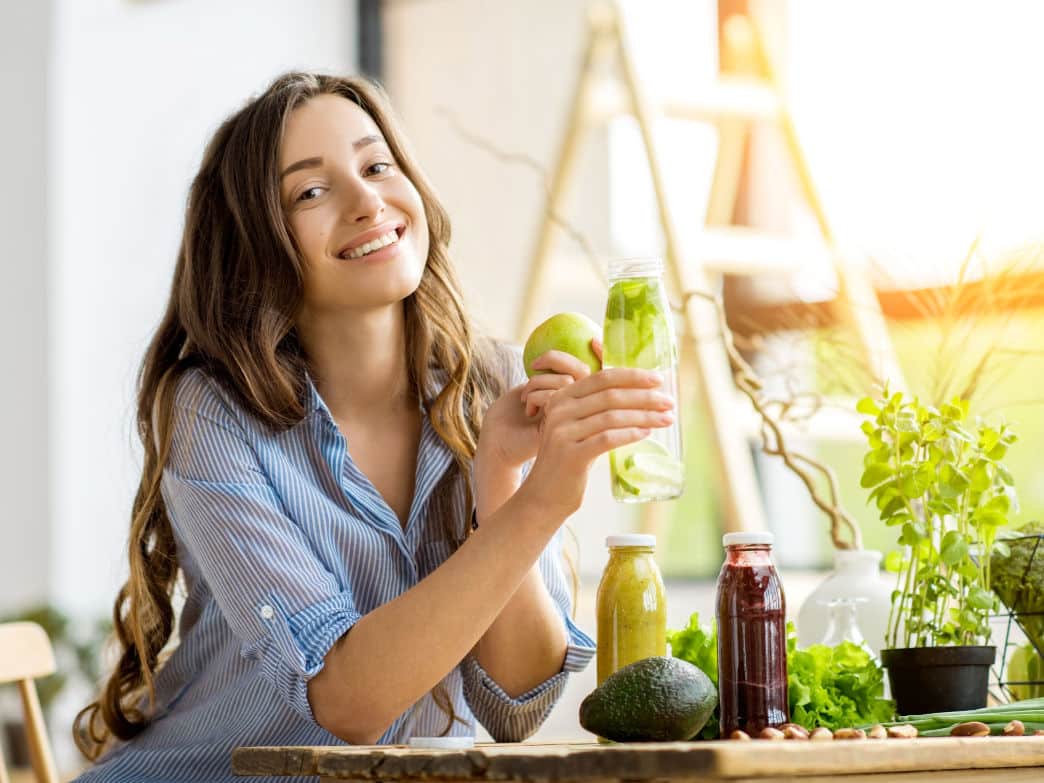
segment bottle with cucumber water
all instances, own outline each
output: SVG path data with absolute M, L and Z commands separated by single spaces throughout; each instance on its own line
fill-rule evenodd
M 663 262 L 657 258 L 612 260 L 609 266 L 609 289 L 603 336 L 603 366 L 658 370 L 664 377 L 663 391 L 677 400 L 677 348 L 671 315 L 663 281 Z M 679 416 L 676 408 L 674 422 L 668 427 L 654 429 L 646 439 L 611 451 L 609 455 L 613 497 L 620 502 L 641 502 L 665 500 L 680 497 L 684 487 L 684 468 L 682 458 Z

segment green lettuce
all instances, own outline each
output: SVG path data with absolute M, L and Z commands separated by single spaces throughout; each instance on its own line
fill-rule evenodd
M 793 624 L 788 622 L 788 695 L 790 719 L 808 729 L 823 726 L 832 730 L 893 720 L 895 712 L 894 702 L 883 698 L 884 687 L 883 669 L 867 650 L 846 640 L 834 647 L 818 644 L 797 650 Z
M 833 648 L 819 644 L 798 650 L 794 623 L 787 623 L 788 696 L 790 721 L 810 729 L 820 726 L 835 729 L 889 721 L 894 717 L 894 702 L 883 698 L 884 685 L 883 670 L 878 662 L 864 649 L 847 641 Z M 713 622 L 708 626 L 701 626 L 698 613 L 693 613 L 686 628 L 676 631 L 668 631 L 667 638 L 672 654 L 697 666 L 717 685 L 717 629 Z M 718 735 L 719 713 L 717 709 L 698 738 L 711 739 Z
M 677 631 L 667 630 L 667 641 L 671 648 L 672 655 L 695 665 L 709 677 L 717 689 L 718 683 L 717 627 L 713 619 L 707 629 L 700 625 L 699 613 L 692 613 L 687 628 Z M 716 739 L 719 733 L 720 711 L 718 705 L 697 737 L 697 739 Z

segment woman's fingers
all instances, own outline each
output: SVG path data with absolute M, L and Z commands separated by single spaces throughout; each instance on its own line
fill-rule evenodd
M 629 427 L 617 429 L 604 430 L 582 441 L 578 446 L 584 458 L 592 461 L 597 457 L 611 450 L 632 444 L 647 438 L 651 433 L 651 429 L 639 427 Z
M 562 436 L 569 441 L 579 443 L 605 432 L 630 428 L 655 429 L 668 426 L 675 420 L 671 411 L 654 410 L 614 409 L 604 411 L 563 425 Z
M 531 392 L 526 399 L 525 404 L 527 417 L 532 417 L 536 415 L 546 406 L 552 395 L 557 391 L 553 389 Z
M 604 363 L 603 352 L 603 344 L 601 340 L 597 338 L 592 338 L 591 342 L 591 346 L 592 350 L 600 361 Z
M 589 376 L 591 373 L 588 365 L 573 355 L 562 351 L 552 350 L 543 354 L 533 361 L 531 366 L 533 370 L 545 370 L 555 374 L 567 375 L 576 380 Z
M 611 410 L 626 409 L 668 411 L 674 409 L 675 403 L 671 396 L 657 389 L 614 387 L 573 399 L 569 407 L 569 415 L 577 419 L 581 419 Z
M 663 377 L 658 371 L 632 368 L 611 368 L 588 376 L 577 382 L 570 391 L 571 396 L 578 397 L 615 387 L 636 388 L 653 388 L 661 386 L 663 382 Z

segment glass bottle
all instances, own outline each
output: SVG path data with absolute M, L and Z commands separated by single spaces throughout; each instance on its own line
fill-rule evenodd
M 627 367 L 658 370 L 664 377 L 662 391 L 677 400 L 677 349 L 671 313 L 663 281 L 663 262 L 658 258 L 612 260 L 609 265 L 609 288 L 603 334 L 603 367 Z M 684 486 L 684 468 L 682 457 L 679 411 L 676 406 L 674 423 L 667 427 L 653 429 L 648 437 L 637 443 L 612 450 L 609 455 L 613 497 L 620 502 L 641 502 L 671 499 L 681 496 Z
M 660 572 L 654 558 L 655 536 L 633 534 L 609 536 L 605 541 L 609 549 L 609 558 L 602 575 L 597 594 L 597 681 L 599 685 L 611 674 L 624 666 L 646 657 L 666 655 L 666 596 Z
M 861 647 L 867 648 L 865 640 L 857 624 L 856 613 L 857 604 L 863 599 L 841 599 L 832 599 L 826 604 L 829 611 L 827 629 L 821 642 L 823 645 L 834 647 L 846 641 Z
M 785 599 L 781 581 L 771 560 L 771 546 L 774 540 L 771 533 L 740 532 L 727 534 L 722 538 L 727 554 L 717 581 L 718 659 L 719 675 L 720 732 L 727 739 L 733 730 L 740 729 L 753 736 L 766 727 L 778 727 L 788 721 L 788 695 L 786 655 Z
M 885 644 L 885 634 L 891 606 L 891 592 L 894 587 L 890 580 L 883 579 L 879 568 L 883 553 L 873 550 L 835 550 L 833 572 L 808 597 L 799 609 L 796 620 L 799 647 L 805 647 L 822 642 L 827 629 L 831 602 L 836 599 L 857 599 L 856 620 L 870 650 L 878 657 Z

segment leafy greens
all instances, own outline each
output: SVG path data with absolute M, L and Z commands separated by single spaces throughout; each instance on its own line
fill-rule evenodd
M 810 729 L 820 726 L 836 729 L 892 720 L 894 713 L 894 702 L 883 698 L 883 670 L 865 649 L 850 642 L 843 642 L 835 647 L 816 645 L 798 650 L 794 625 L 788 622 L 787 655 L 789 712 L 791 721 Z M 717 687 L 717 629 L 713 622 L 707 627 L 701 626 L 698 613 L 692 613 L 687 628 L 667 632 L 667 639 L 673 655 L 694 664 L 706 673 Z M 717 709 L 698 738 L 711 739 L 718 736 L 719 713 Z

